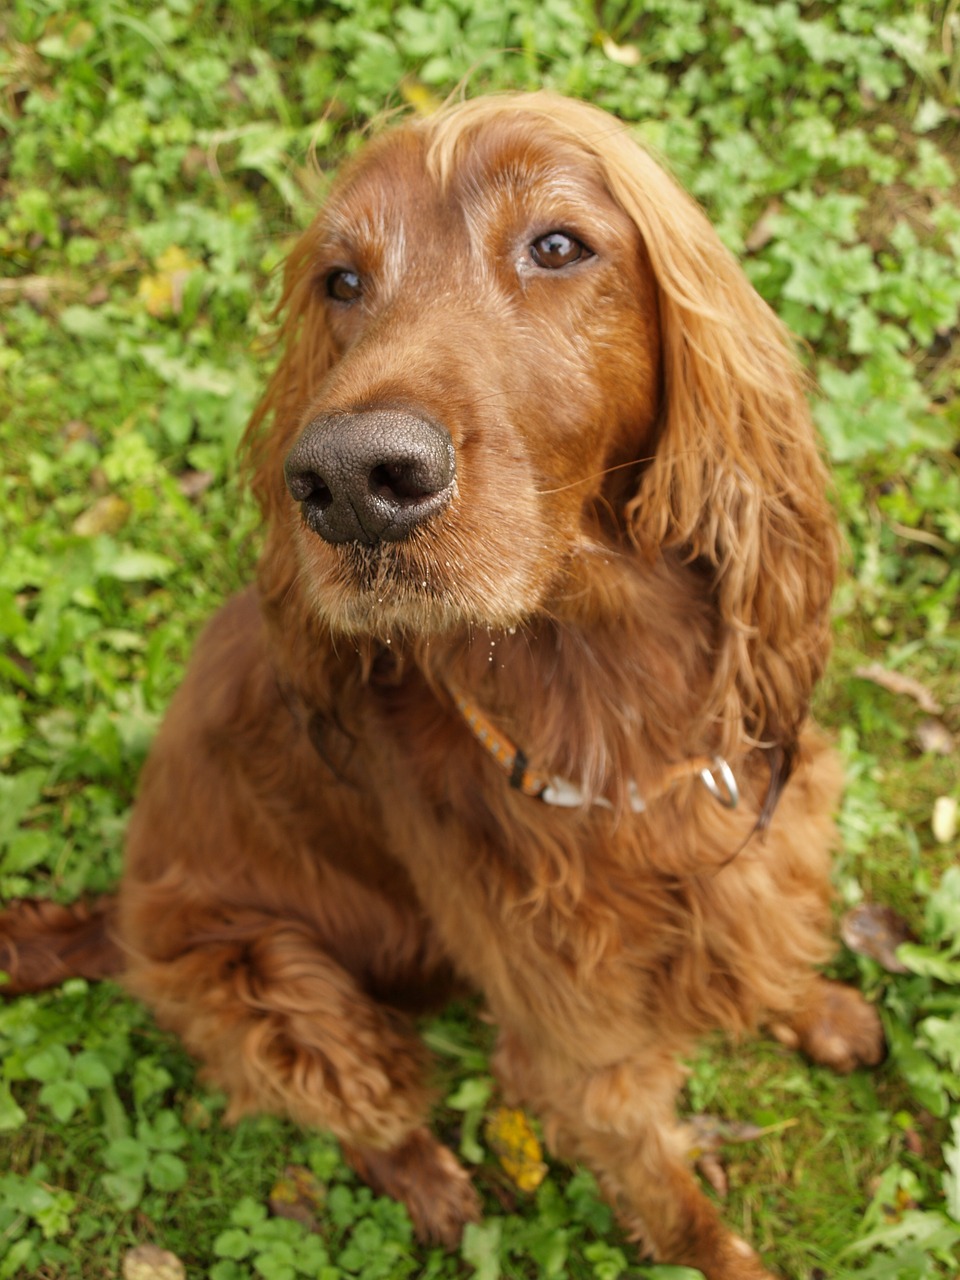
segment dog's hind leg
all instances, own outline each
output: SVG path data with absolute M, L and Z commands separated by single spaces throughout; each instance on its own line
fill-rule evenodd
M 111 894 L 92 901 L 63 906 L 50 901 L 24 900 L 11 902 L 0 915 L 0 970 L 9 976 L 0 988 L 0 994 L 11 996 L 43 990 L 72 977 L 82 977 L 93 980 L 116 976 L 123 967 L 122 953 L 113 936 L 115 900 Z

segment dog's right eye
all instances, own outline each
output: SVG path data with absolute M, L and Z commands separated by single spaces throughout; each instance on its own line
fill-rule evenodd
M 326 279 L 326 286 L 327 296 L 337 301 L 346 303 L 354 301 L 361 296 L 363 291 L 361 279 L 356 272 L 346 269 L 339 269 L 331 272 Z

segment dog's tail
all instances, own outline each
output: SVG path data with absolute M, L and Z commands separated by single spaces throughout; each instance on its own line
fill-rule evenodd
M 116 909 L 116 895 L 103 895 L 91 901 L 64 906 L 49 901 L 31 900 L 13 901 L 0 915 L 0 971 L 9 975 L 6 981 L 0 980 L 0 997 L 44 990 L 71 977 L 102 979 L 118 974 L 124 966 L 122 952 L 115 939 L 113 925 Z

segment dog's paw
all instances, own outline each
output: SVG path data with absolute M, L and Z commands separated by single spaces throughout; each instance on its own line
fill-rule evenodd
M 444 1146 L 424 1127 L 412 1132 L 404 1142 L 388 1152 L 343 1145 L 343 1153 L 348 1162 L 373 1190 L 396 1199 L 406 1207 L 418 1238 L 423 1242 L 454 1250 L 459 1244 L 466 1224 L 481 1220 L 480 1202 L 469 1175 L 449 1149 Z
M 725 1277 L 729 1276 L 731 1280 L 777 1280 L 772 1271 L 768 1271 L 748 1243 L 738 1235 L 730 1235 L 730 1251 L 732 1255 L 730 1265 L 721 1273 Z
M 438 1244 L 452 1250 L 459 1245 L 466 1225 L 481 1220 L 480 1201 L 469 1174 L 447 1148 L 437 1143 L 436 1161 L 428 1179 L 418 1182 L 413 1194 L 405 1200 L 418 1237 L 425 1242 Z
M 862 1066 L 875 1066 L 883 1060 L 886 1050 L 884 1035 L 878 1014 L 859 992 L 843 984 L 821 980 L 815 985 L 804 1008 L 790 1019 L 770 1025 L 771 1033 L 781 1042 L 792 1048 L 797 1048 L 814 1061 L 843 1074 Z

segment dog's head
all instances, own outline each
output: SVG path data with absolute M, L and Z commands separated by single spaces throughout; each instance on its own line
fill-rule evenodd
M 324 209 L 293 251 L 285 279 L 284 354 L 249 434 L 258 496 L 269 524 L 261 586 L 274 600 L 296 594 L 335 632 L 387 637 L 406 632 L 436 636 L 472 626 L 507 627 L 596 608 L 588 584 L 618 557 L 673 557 L 678 567 L 693 564 L 718 613 L 718 650 L 712 654 L 714 713 L 761 736 L 788 737 L 795 731 L 827 650 L 827 608 L 836 565 L 833 527 L 800 379 L 787 336 L 693 203 L 613 118 L 587 105 L 540 93 L 470 101 L 396 128 L 368 146 L 340 176 Z

